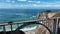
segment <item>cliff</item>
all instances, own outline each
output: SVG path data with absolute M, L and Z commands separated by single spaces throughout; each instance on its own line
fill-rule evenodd
M 41 22 L 45 25 L 53 32 L 53 23 L 55 22 L 51 18 L 53 18 L 53 17 L 60 17 L 60 11 L 56 11 L 56 12 L 42 12 L 42 13 L 38 13 L 38 15 L 37 15 L 37 19 L 44 19 L 44 20 L 47 19 L 47 21 L 46 22 Z M 44 27 L 42 25 L 37 26 L 36 29 L 33 30 L 30 30 L 30 31 L 25 31 L 26 34 L 50 34 L 49 31 Z M 60 27 L 60 24 L 59 24 L 59 27 Z M 60 23 L 60 22 L 59 23 Z

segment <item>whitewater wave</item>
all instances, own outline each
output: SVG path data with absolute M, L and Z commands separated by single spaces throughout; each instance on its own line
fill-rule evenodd
M 25 28 L 19 30 L 26 31 L 32 30 L 36 29 L 37 26 L 29 28 Z M 9 28 L 7 29 L 5 30 L 7 31 L 11 31 L 11 29 Z M 0 30 L 1 31 L 3 31 L 3 29 Z M 14 28 L 13 31 L 15 30 Z
M 27 31 L 31 30 L 36 29 L 37 26 L 29 28 L 25 28 L 21 29 L 23 31 Z
M 37 16 L 33 16 L 31 17 L 35 17 Z

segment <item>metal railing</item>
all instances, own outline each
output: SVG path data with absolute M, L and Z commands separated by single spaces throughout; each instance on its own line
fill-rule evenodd
M 54 22 L 53 27 L 53 32 L 51 32 L 49 28 L 43 24 L 42 23 L 38 23 L 36 22 L 43 21 L 47 21 L 45 20 L 39 20 L 41 19 L 33 20 L 26 21 L 18 22 L 11 23 L 7 24 L 9 23 L 1 24 L 0 25 L 1 26 L 3 26 L 3 30 L 4 34 L 6 34 L 6 31 L 5 26 L 6 26 L 10 25 L 11 27 L 11 31 L 13 31 L 12 25 L 15 24 L 19 25 L 17 24 L 24 24 L 20 26 L 16 26 L 18 27 L 15 31 L 19 29 L 21 29 L 26 26 L 30 24 L 39 24 L 45 27 L 50 33 L 51 34 L 57 34 L 57 33 L 58 28 L 57 30 L 58 26 L 59 19 L 58 21 L 59 17 L 57 18 L 53 18 Z M 12 34 L 12 32 L 10 33 Z
M 1 27 L 2 25 L 4 34 L 6 34 L 6 27 L 4 27 L 9 25 L 12 27 L 10 29 L 12 30 L 10 31 L 13 31 L 13 27 L 12 26 L 15 24 L 19 25 L 20 24 L 26 24 L 24 23 L 28 24 L 26 23 L 31 23 L 35 21 L 46 21 L 44 20 L 36 19 L 38 20 L 32 20 L 26 21 L 18 22 L 10 23 L 0 24 Z M 18 25 L 17 27 L 19 27 Z M 12 32 L 11 32 L 11 33 L 12 33 Z

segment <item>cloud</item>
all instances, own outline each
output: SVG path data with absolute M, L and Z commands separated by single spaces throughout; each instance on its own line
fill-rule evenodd
M 34 3 L 40 3 L 40 1 L 29 1 L 27 2 Z
M 28 0 L 16 0 L 19 1 L 23 1 L 24 2 Z
M 45 8 L 59 8 L 60 6 L 60 5 L 37 5 L 33 4 L 35 5 L 11 5 L 13 6 L 9 5 L 7 5 L 3 6 L 5 5 L 0 5 L 0 8 L 16 8 L 19 9 L 17 8 L 22 9 L 30 9 L 28 8 L 33 9 Z
M 11 0 L 6 0 L 6 2 L 11 2 Z
M 15 1 L 10 1 L 13 3 L 15 3 Z
M 27 1 L 30 2 L 36 2 L 34 1 Z
M 36 3 L 41 3 L 41 1 L 37 1 Z
M 17 1 L 11 0 L 7 0 L 4 2 L 15 3 Z
M 0 9 L 3 8 L 7 8 L 16 9 L 14 8 L 21 9 L 41 9 L 41 8 L 45 9 L 43 8 L 47 9 L 45 8 L 50 9 L 54 8 L 55 10 L 55 8 L 58 9 L 59 8 L 60 10 L 60 4 L 54 3 L 50 3 L 38 4 L 26 4 L 28 5 L 22 4 L 18 4 L 12 5 L 14 4 L 10 4 L 6 3 L 8 4 L 2 3 L 4 4 L 0 3 Z

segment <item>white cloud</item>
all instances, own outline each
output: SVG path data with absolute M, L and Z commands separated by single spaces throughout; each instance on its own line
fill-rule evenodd
M 6 0 L 6 2 L 11 2 L 11 0 Z
M 6 0 L 6 2 L 10 2 L 14 3 L 16 1 L 12 0 Z
M 40 3 L 40 1 L 27 1 L 29 2 L 36 3 Z
M 28 0 L 16 0 L 19 1 L 24 1 L 24 2 Z
M 15 1 L 10 1 L 13 3 L 15 3 Z
M 27 1 L 30 2 L 35 2 L 33 1 Z
M 35 2 L 38 3 L 42 3 L 39 1 Z
M 47 9 L 52 8 L 56 8 L 56 9 L 60 8 L 60 4 L 38 4 L 40 5 L 35 4 L 23 5 L 19 5 L 18 3 L 18 5 L 6 4 L 0 4 L 0 9 L 3 8 L 14 8 L 12 9 L 16 8 L 19 9 L 17 8 L 24 9 L 28 9 L 29 8 L 34 9 L 45 8 L 49 8 Z

